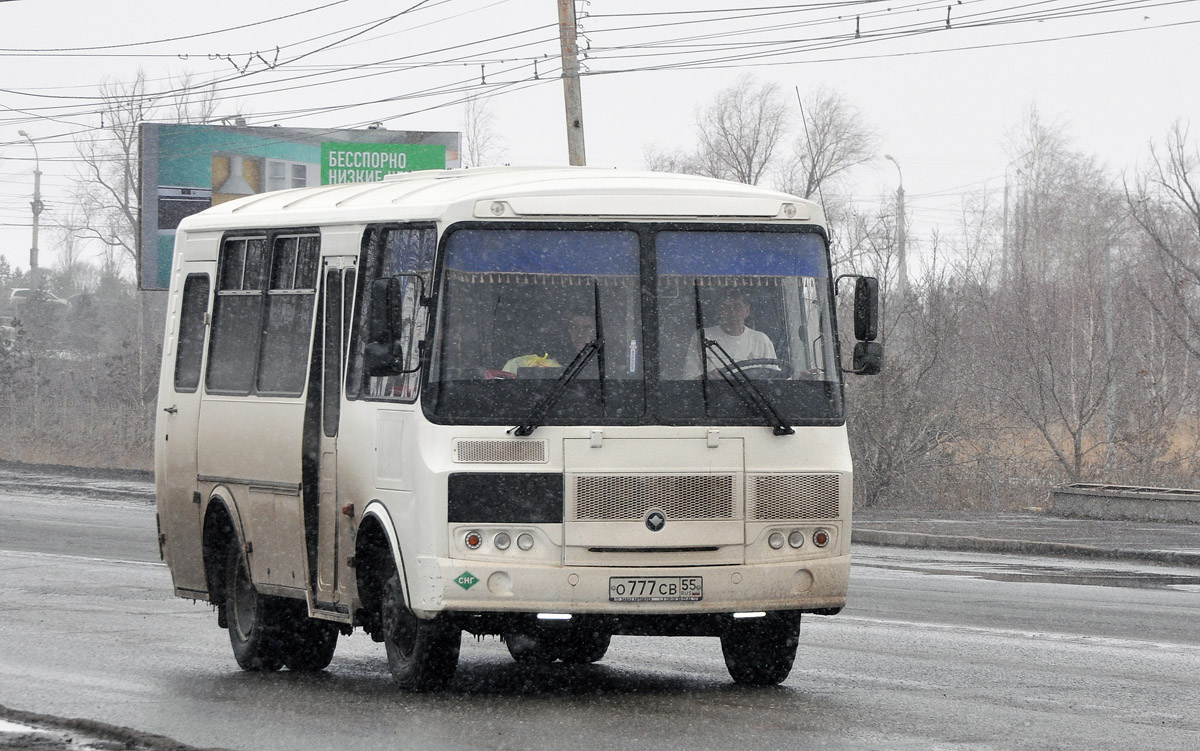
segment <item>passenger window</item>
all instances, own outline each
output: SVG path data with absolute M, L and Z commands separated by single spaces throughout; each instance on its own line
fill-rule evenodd
M 271 266 L 271 283 L 266 297 L 261 351 L 256 388 L 259 393 L 294 396 L 303 392 L 307 373 L 309 346 L 312 336 L 312 326 L 320 239 L 314 235 L 296 236 L 277 236 L 273 242 Z
M 181 307 L 180 326 L 175 365 L 174 381 L 175 391 L 183 393 L 195 392 L 199 384 L 205 332 L 205 315 L 208 309 L 210 286 L 209 277 L 205 274 L 189 275 L 185 281 Z
M 206 385 L 208 391 L 215 393 L 248 394 L 253 386 L 261 326 L 263 291 L 261 287 L 262 259 L 265 254 L 266 237 L 229 238 L 223 244 L 220 257 L 219 286 L 215 296 Z

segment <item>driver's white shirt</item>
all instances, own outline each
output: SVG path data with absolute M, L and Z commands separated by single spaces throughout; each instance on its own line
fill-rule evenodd
M 714 341 L 724 349 L 735 362 L 760 359 L 776 359 L 776 352 L 770 338 L 765 334 L 746 326 L 740 335 L 729 335 L 718 325 L 705 328 L 705 337 Z M 684 379 L 698 379 L 702 372 L 698 341 L 694 339 L 690 345 L 684 369 Z M 709 371 L 715 369 L 720 364 L 710 350 L 707 354 Z

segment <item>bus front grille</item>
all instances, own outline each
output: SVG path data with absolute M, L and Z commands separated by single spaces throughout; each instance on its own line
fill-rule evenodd
M 454 443 L 454 461 L 462 463 L 546 463 L 546 441 L 516 440 L 484 440 L 456 439 Z
M 580 521 L 635 521 L 643 519 L 651 508 L 661 509 L 670 520 L 728 520 L 740 518 L 741 506 L 734 475 L 574 475 L 573 480 L 573 498 L 568 501 L 568 518 Z
M 782 474 L 778 475 L 751 475 L 747 477 L 747 519 L 752 520 L 780 520 L 835 519 L 839 514 L 839 474 Z

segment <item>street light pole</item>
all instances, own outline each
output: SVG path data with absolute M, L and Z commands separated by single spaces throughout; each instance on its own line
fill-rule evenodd
M 19 135 L 26 138 L 34 149 L 35 157 L 34 184 L 33 198 L 31 205 L 33 215 L 32 228 L 32 243 L 30 251 L 30 283 L 32 290 L 40 289 L 38 258 L 39 250 L 38 246 L 39 218 L 43 208 L 40 191 L 40 182 L 42 173 L 40 169 L 40 158 L 35 142 L 25 130 L 18 130 Z
M 905 198 L 902 171 L 899 163 L 891 154 L 885 154 L 885 159 L 894 163 L 898 171 L 899 181 L 897 192 L 897 238 L 898 260 L 898 289 L 899 295 L 902 300 L 906 299 L 908 295 L 908 286 L 906 252 L 906 238 Z

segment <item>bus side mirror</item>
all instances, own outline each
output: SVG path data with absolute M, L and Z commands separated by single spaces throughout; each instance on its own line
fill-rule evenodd
M 404 356 L 400 340 L 401 324 L 400 315 L 402 292 L 402 281 L 397 277 L 375 279 L 371 284 L 371 293 L 367 319 L 367 333 L 363 364 L 365 373 L 368 377 L 385 377 L 399 374 L 405 370 Z
M 883 365 L 883 344 L 876 342 L 859 341 L 855 346 L 853 353 L 853 373 L 864 375 L 876 375 L 881 372 Z
M 874 342 L 878 335 L 879 305 L 879 288 L 878 279 L 871 277 L 858 277 L 856 281 L 853 307 L 854 313 L 855 338 L 862 342 Z

